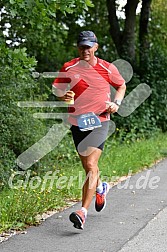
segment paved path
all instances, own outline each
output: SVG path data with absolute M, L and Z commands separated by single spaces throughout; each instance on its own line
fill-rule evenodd
M 167 250 L 167 208 L 165 208 L 149 222 L 145 228 L 139 232 L 139 234 L 130 241 L 124 245 L 122 249 L 118 251 L 121 252 L 166 252 Z
M 133 176 L 128 180 L 111 189 L 107 197 L 107 207 L 103 212 L 97 213 L 94 209 L 94 202 L 92 203 L 84 230 L 83 231 L 73 228 L 72 224 L 68 219 L 69 214 L 80 207 L 80 203 L 60 213 L 56 214 L 49 218 L 38 227 L 29 228 L 27 234 L 14 236 L 7 241 L 0 244 L 0 251 L 3 252 L 76 252 L 150 252 L 156 251 L 161 252 L 167 252 L 167 193 L 167 158 L 151 169 Z M 150 189 L 151 186 L 155 188 Z

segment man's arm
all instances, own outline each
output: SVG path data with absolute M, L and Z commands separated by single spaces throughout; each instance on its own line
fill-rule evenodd
M 124 97 L 126 89 L 126 85 L 124 84 L 122 85 L 118 87 L 117 87 L 115 96 L 114 101 L 115 102 L 110 102 L 106 103 L 108 104 L 107 112 L 110 113 L 114 113 L 118 111 L 119 107 L 120 104 L 118 103 L 121 103 Z
M 115 96 L 114 101 L 118 100 L 122 101 L 124 97 L 126 89 L 126 85 L 124 84 L 122 85 L 117 88 Z
M 59 89 L 57 88 L 56 88 L 53 84 L 52 89 L 53 94 L 57 96 L 62 101 L 66 101 L 64 102 L 70 103 L 70 101 L 73 101 L 75 93 L 73 91 L 67 90 L 69 91 Z

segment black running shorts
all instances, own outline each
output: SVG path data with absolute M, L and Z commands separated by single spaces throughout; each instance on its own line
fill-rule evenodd
M 77 151 L 82 152 L 86 150 L 87 150 L 88 147 L 95 147 L 100 149 L 103 150 L 105 141 L 107 137 L 109 126 L 109 121 L 104 121 L 106 122 L 102 122 L 102 126 L 98 128 L 92 129 L 94 130 L 84 131 L 80 131 L 79 127 L 77 126 L 72 125 L 71 128 L 71 130 L 75 146 Z

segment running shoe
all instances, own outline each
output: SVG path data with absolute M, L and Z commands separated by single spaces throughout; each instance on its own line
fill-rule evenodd
M 73 212 L 71 213 L 69 217 L 70 220 L 73 224 L 74 222 L 74 227 L 78 229 L 83 229 L 83 226 L 85 222 L 86 217 L 85 216 L 84 212 L 81 210 L 77 210 L 79 211 Z
M 99 212 L 103 210 L 105 208 L 106 204 L 106 196 L 109 190 L 109 184 L 106 182 L 104 182 L 102 183 L 103 187 L 103 192 L 101 193 L 96 192 L 96 196 L 95 207 L 96 211 Z

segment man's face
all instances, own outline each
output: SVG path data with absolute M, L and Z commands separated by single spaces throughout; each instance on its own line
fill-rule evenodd
M 94 55 L 97 49 L 98 49 L 98 45 L 96 44 L 92 47 L 85 45 L 78 47 L 79 55 L 81 60 L 84 60 L 88 62 L 94 59 Z

